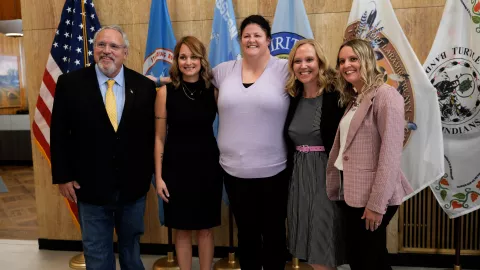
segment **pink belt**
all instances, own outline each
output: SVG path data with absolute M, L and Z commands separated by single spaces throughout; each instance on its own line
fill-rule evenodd
M 325 147 L 323 146 L 316 146 L 300 145 L 301 146 L 296 146 L 296 150 L 300 152 L 323 152 L 325 151 Z

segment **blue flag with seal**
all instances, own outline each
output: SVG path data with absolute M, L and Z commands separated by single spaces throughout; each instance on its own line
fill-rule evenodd
M 169 70 L 173 60 L 173 52 L 176 42 L 167 6 L 166 0 L 152 0 L 151 4 L 149 25 L 143 70 L 143 75 L 151 75 L 155 77 L 168 77 Z M 165 222 L 163 204 L 163 200 L 157 195 L 158 203 L 160 224 L 164 226 Z M 156 191 L 156 185 L 155 178 L 153 175 L 152 179 L 152 183 Z
M 143 75 L 151 75 L 157 77 L 161 76 L 164 77 L 168 77 L 169 70 L 173 60 L 173 51 L 176 44 L 176 40 L 173 31 L 166 0 L 152 0 L 151 4 L 149 25 L 143 69 Z
M 287 59 L 291 49 L 298 40 L 305 39 L 313 39 L 313 35 L 303 2 L 299 0 L 280 0 L 277 5 L 272 26 L 272 38 L 270 48 L 271 55 L 281 58 Z
M 209 54 L 209 61 L 212 67 L 212 68 L 223 62 L 241 58 L 240 46 L 238 42 L 238 31 L 236 25 L 236 21 L 232 1 L 230 0 L 216 0 L 214 11 L 214 16 L 210 41 Z M 217 137 L 218 131 L 218 114 L 213 125 L 215 138 Z M 228 199 L 224 187 L 222 198 L 224 202 L 228 205 Z

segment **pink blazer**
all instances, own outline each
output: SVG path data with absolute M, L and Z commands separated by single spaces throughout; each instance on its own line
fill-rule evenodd
M 403 97 L 391 86 L 384 84 L 366 95 L 356 112 L 351 122 L 347 136 L 345 148 L 343 155 L 343 171 L 344 177 L 343 198 L 339 192 L 341 188 L 340 173 L 334 164 L 339 154 L 340 144 L 340 136 L 338 128 L 327 166 L 327 180 L 326 184 L 328 197 L 332 200 L 344 200 L 351 207 L 365 207 L 376 212 L 384 214 L 388 205 L 401 205 L 402 198 L 413 191 L 410 185 L 401 170 L 401 158 L 403 146 L 405 120 L 404 119 L 404 104 Z M 347 112 L 353 104 L 349 104 Z

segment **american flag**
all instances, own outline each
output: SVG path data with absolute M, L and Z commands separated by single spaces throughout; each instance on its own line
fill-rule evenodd
M 87 66 L 93 63 L 93 38 L 100 25 L 95 10 L 93 0 L 66 0 L 48 59 L 44 73 L 37 101 L 32 128 L 35 140 L 41 151 L 50 164 L 50 134 L 51 114 L 54 101 L 55 91 L 57 79 L 61 75 Z M 69 202 L 70 209 L 76 218 L 76 205 Z
M 50 131 L 51 115 L 54 99 L 57 78 L 62 74 L 82 68 L 93 62 L 93 36 L 100 26 L 94 7 L 92 0 L 66 0 L 48 59 L 38 97 L 32 129 L 35 139 L 46 158 L 50 161 Z

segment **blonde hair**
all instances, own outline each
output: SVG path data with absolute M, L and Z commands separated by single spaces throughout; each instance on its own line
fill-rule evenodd
M 296 42 L 294 46 L 291 50 L 288 59 L 288 66 L 289 76 L 286 83 L 286 90 L 289 95 L 293 97 L 297 96 L 303 89 L 303 83 L 297 80 L 293 68 L 294 60 L 296 52 L 300 46 L 307 44 L 312 45 L 315 51 L 319 67 L 317 82 L 318 89 L 317 94 L 320 95 L 325 91 L 330 91 L 331 88 L 328 86 L 334 83 L 335 75 L 336 72 L 331 68 L 329 66 L 328 60 L 326 59 L 324 51 L 320 44 L 316 41 L 312 39 L 304 39 Z
M 210 65 L 208 61 L 207 56 L 206 49 L 202 42 L 197 38 L 193 36 L 185 36 L 180 39 L 177 43 L 174 49 L 173 61 L 169 73 L 173 84 L 175 88 L 179 88 L 182 78 L 181 79 L 182 74 L 180 71 L 178 64 L 178 60 L 181 46 L 184 44 L 190 49 L 193 55 L 199 57 L 201 65 L 200 76 L 204 81 L 207 89 L 211 86 L 211 81 L 213 77 Z
M 339 54 L 343 47 L 351 47 L 353 51 L 357 56 L 360 63 L 360 77 L 364 84 L 363 88 L 357 90 L 362 90 L 362 96 L 364 96 L 384 83 L 383 78 L 383 73 L 377 68 L 375 53 L 371 47 L 369 42 L 359 39 L 353 39 L 345 42 L 340 46 L 337 56 L 336 67 L 337 71 L 339 68 Z M 353 85 L 345 80 L 340 72 L 337 72 L 336 87 L 340 93 L 340 104 L 343 106 L 354 100 L 356 98 L 356 94 L 353 89 Z

